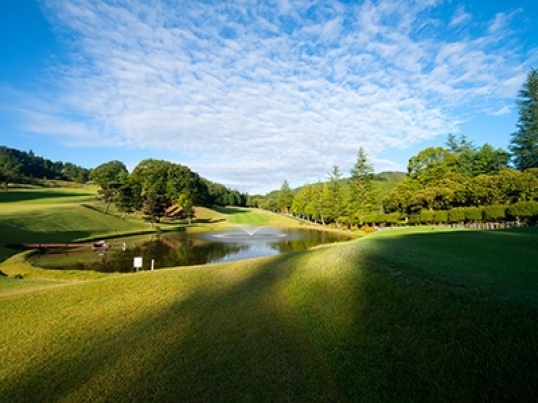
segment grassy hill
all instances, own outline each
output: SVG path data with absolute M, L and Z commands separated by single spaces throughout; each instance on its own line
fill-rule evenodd
M 112 401 L 117 402 L 178 401 L 533 401 L 538 391 L 538 295 L 537 266 L 528 262 L 538 262 L 538 228 L 486 232 L 472 231 L 444 231 L 428 228 L 392 230 L 360 240 L 286 255 L 213 265 L 106 276 L 81 282 L 44 282 L 40 280 L 0 279 L 0 316 L 3 325 L 0 334 L 0 402 L 51 401 Z M 234 217 L 240 221 L 252 213 L 223 210 L 217 213 L 205 212 L 207 219 Z
M 102 214 L 102 204 L 96 200 L 96 188 L 23 188 L 0 193 L 0 262 L 18 252 L 8 246 L 24 243 L 40 243 L 69 242 L 93 239 L 101 237 L 117 235 L 134 231 L 148 230 L 148 225 L 139 219 L 130 219 L 122 220 L 118 214 Z

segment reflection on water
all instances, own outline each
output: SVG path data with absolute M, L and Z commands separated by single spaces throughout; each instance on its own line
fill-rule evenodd
M 108 272 L 134 272 L 133 263 L 134 257 L 141 256 L 143 260 L 142 270 L 149 270 L 153 259 L 155 269 L 168 267 L 197 265 L 209 263 L 215 263 L 239 260 L 263 256 L 280 254 L 308 249 L 320 244 L 344 241 L 350 238 L 335 233 L 312 230 L 282 229 L 268 228 L 264 227 L 251 236 L 243 230 L 197 234 L 191 234 L 183 232 L 164 235 L 155 240 L 149 240 L 135 247 L 114 254 L 110 254 L 100 262 L 85 266 L 86 269 Z

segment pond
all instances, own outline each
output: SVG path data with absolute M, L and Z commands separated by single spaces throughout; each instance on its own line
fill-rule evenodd
M 162 235 L 156 239 L 150 239 L 124 251 L 109 253 L 93 262 L 62 265 L 61 269 L 83 269 L 110 272 L 134 272 L 133 262 L 135 257 L 142 257 L 142 270 L 150 270 L 152 262 L 155 269 L 170 267 L 197 265 L 232 261 L 271 255 L 276 255 L 296 251 L 305 250 L 321 244 L 348 241 L 350 237 L 332 232 L 303 229 L 286 229 L 270 227 L 238 227 L 237 229 L 226 231 L 217 231 L 194 234 L 184 232 Z

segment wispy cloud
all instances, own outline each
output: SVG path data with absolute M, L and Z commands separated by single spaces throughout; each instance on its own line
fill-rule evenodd
M 471 21 L 472 17 L 471 14 L 466 12 L 464 6 L 459 6 L 456 11 L 451 20 L 450 21 L 449 26 L 458 26 L 466 23 L 470 21 Z
M 379 159 L 375 156 L 391 148 L 400 149 L 458 129 L 458 123 L 471 111 L 503 110 L 512 101 L 525 69 L 526 55 L 497 39 L 510 27 L 511 15 L 499 14 L 474 36 L 454 34 L 452 28 L 472 20 L 472 16 L 461 6 L 443 20 L 431 18 L 440 2 L 379 0 L 348 5 L 332 1 L 292 1 L 260 2 L 249 0 L 235 3 L 186 0 L 181 2 L 153 1 L 44 0 L 45 13 L 71 51 L 70 64 L 58 67 L 55 91 L 43 91 L 39 96 L 50 106 L 43 110 L 40 102 L 31 102 L 25 114 L 26 130 L 60 136 L 67 142 L 85 144 L 88 134 L 104 144 L 159 150 L 177 150 L 178 160 L 210 178 L 247 190 L 279 185 L 285 178 L 296 184 L 323 179 L 336 162 L 344 172 L 352 166 L 359 146 L 363 145 L 379 169 L 394 168 L 396 163 Z

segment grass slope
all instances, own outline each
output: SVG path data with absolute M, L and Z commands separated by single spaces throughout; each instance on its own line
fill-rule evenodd
M 148 230 L 148 225 L 138 219 L 130 219 L 122 220 L 118 215 L 102 213 L 102 203 L 97 202 L 95 198 L 96 194 L 92 189 L 59 189 L 23 189 L 0 193 L 0 262 L 8 258 L 18 252 L 8 246 L 24 243 L 44 243 L 69 242 L 114 236 L 135 231 Z
M 483 234 L 478 232 L 414 235 L 392 233 L 325 248 L 273 257 L 201 267 L 171 269 L 112 277 L 29 292 L 0 294 L 0 314 L 3 330 L 0 334 L 0 401 L 113 401 L 118 402 L 173 401 L 532 401 L 538 392 L 538 331 L 538 284 L 521 285 L 534 279 L 536 266 L 518 264 L 518 274 L 524 281 L 497 283 L 512 266 L 502 256 L 508 254 L 522 261 L 535 258 L 535 251 L 518 245 L 533 245 L 537 231 L 498 232 L 483 243 Z M 473 247 L 458 253 L 458 247 L 471 242 Z M 476 288 L 478 274 L 480 281 L 491 286 Z M 481 262 L 485 255 L 492 262 L 488 267 Z M 448 251 L 437 260 L 433 257 L 444 250 Z M 522 300 L 510 297 L 522 294 Z M 454 257 L 451 265 L 444 260 Z

